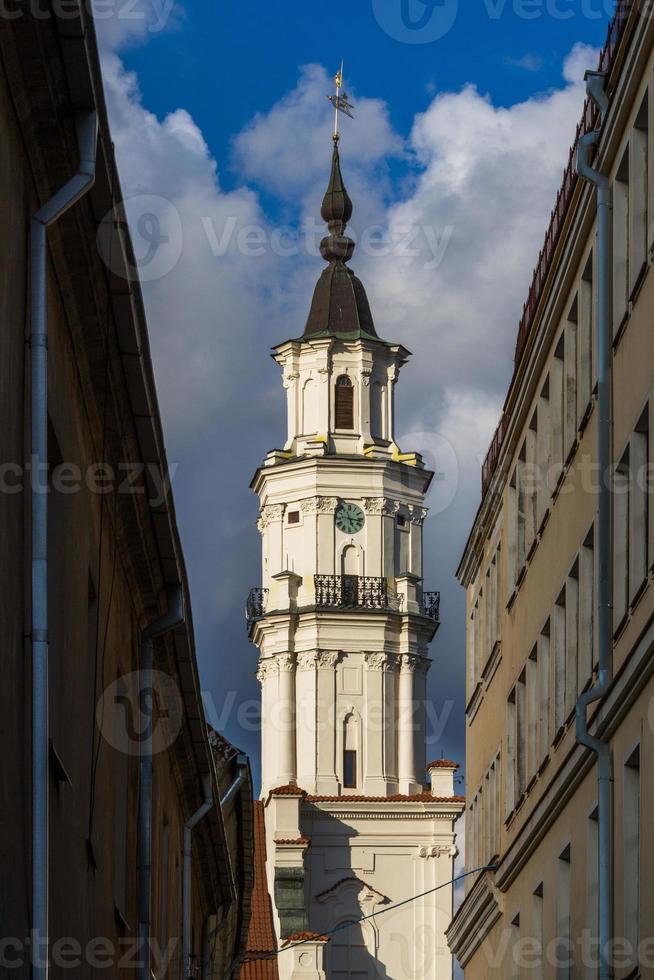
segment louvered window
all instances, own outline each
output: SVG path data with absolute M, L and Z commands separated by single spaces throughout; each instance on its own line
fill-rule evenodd
M 348 429 L 350 430 L 354 428 L 354 409 L 353 397 L 354 393 L 351 380 L 345 375 L 341 375 L 336 379 L 335 394 L 335 429 Z

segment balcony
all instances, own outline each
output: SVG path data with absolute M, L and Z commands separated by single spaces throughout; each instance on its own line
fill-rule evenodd
M 254 621 L 264 615 L 268 589 L 260 588 L 251 588 L 246 604 L 246 618 L 248 630 Z
M 389 596 L 387 578 L 379 577 L 348 575 L 331 575 L 317 574 L 315 578 L 315 605 L 320 608 L 341 608 L 390 609 L 397 605 L 397 598 Z
M 440 621 L 440 592 L 434 591 L 421 592 L 420 579 L 415 576 L 400 577 L 397 582 L 398 593 L 389 588 L 386 577 L 316 574 L 314 578 L 314 593 L 298 597 L 296 584 L 295 591 L 289 594 L 287 585 L 285 594 L 275 585 L 272 597 L 272 605 L 276 610 L 293 609 L 314 606 L 318 609 L 354 609 L 377 610 L 417 614 L 429 619 L 437 625 Z M 248 631 L 252 624 L 265 615 L 269 601 L 269 589 L 253 588 L 249 594 L 246 605 L 246 617 Z M 292 576 L 301 584 L 299 576 Z
M 437 623 L 440 622 L 440 591 L 428 591 L 423 593 L 421 603 L 421 614 Z

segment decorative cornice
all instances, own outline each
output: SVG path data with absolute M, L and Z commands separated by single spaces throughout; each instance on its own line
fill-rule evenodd
M 325 669 L 334 669 L 341 656 L 340 652 L 336 651 L 317 651 L 315 659 L 318 668 Z
M 386 653 L 365 653 L 364 658 L 368 670 L 375 671 L 391 672 L 395 670 L 397 666 L 397 658 L 393 655 Z
M 393 515 L 399 505 L 390 498 L 384 497 L 363 498 L 363 508 L 366 513 L 372 516 L 389 515 Z
M 256 673 L 257 680 L 261 683 L 278 672 L 278 667 L 274 657 L 260 660 Z
M 295 670 L 296 664 L 296 660 L 294 654 L 285 653 L 283 654 L 279 654 L 274 657 L 280 671 L 291 671 Z
M 331 497 L 317 496 L 300 500 L 300 508 L 303 514 L 333 514 L 337 508 L 338 504 L 338 497 Z
M 259 519 L 257 523 L 257 526 L 261 532 L 273 521 L 280 521 L 283 519 L 285 508 L 285 504 L 276 504 L 272 505 L 266 505 L 261 510 Z
M 294 381 L 298 380 L 300 376 L 299 372 L 288 372 L 283 375 L 283 385 L 284 389 L 290 388 Z
M 445 857 L 454 858 L 458 855 L 458 848 L 453 844 L 440 843 L 440 844 L 420 846 L 418 856 L 424 859 Z

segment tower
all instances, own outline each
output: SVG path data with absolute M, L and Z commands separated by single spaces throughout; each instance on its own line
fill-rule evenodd
M 438 593 L 422 591 L 424 500 L 432 477 L 417 452 L 401 453 L 394 436 L 394 386 L 410 352 L 378 337 L 364 287 L 347 265 L 355 246 L 345 231 L 353 209 L 343 181 L 335 135 L 329 183 L 320 212 L 329 229 L 319 248 L 327 265 L 317 282 L 303 335 L 274 347 L 287 397 L 287 436 L 283 449 L 270 451 L 251 483 L 261 503 L 262 587 L 252 590 L 248 603 L 249 634 L 260 653 L 258 673 L 262 691 L 262 799 L 265 805 L 268 877 L 280 947 L 279 976 L 343 980 L 377 975 L 395 980 L 450 978 L 452 966 L 444 935 L 452 913 L 453 824 L 464 807 L 452 790 L 456 764 L 441 759 L 429 766 L 430 786 L 425 786 L 425 697 L 430 643 L 438 627 Z M 432 892 L 395 910 L 392 906 L 424 892 Z

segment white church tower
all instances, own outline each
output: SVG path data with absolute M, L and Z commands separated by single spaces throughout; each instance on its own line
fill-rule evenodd
M 355 245 L 344 233 L 353 208 L 342 181 L 336 137 L 329 185 L 320 211 L 329 228 L 320 249 L 327 266 L 318 280 L 303 335 L 276 346 L 273 356 L 281 368 L 287 400 L 288 430 L 284 448 L 269 453 L 251 483 L 261 503 L 262 587 L 252 591 L 248 605 L 249 635 L 260 651 L 258 674 L 262 690 L 262 798 L 265 808 L 267 872 L 279 949 L 279 977 L 342 980 L 384 977 L 394 980 L 451 980 L 452 964 L 444 933 L 451 919 L 455 821 L 464 808 L 453 787 L 456 764 L 440 759 L 425 769 L 425 702 L 430 643 L 439 625 L 439 595 L 422 589 L 424 501 L 432 476 L 416 452 L 401 452 L 394 437 L 394 386 L 410 352 L 377 336 L 364 287 L 347 266 Z

